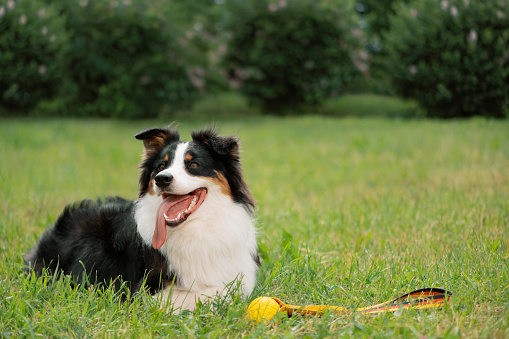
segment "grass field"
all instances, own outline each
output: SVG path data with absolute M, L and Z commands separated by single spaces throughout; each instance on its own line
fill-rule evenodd
M 159 121 L 47 120 L 0 120 L 0 334 L 6 337 L 231 337 L 394 337 L 509 338 L 509 122 L 478 119 L 462 121 L 350 119 L 303 117 L 290 118 L 261 117 L 222 121 L 217 124 L 224 134 L 237 133 L 242 141 L 242 157 L 247 181 L 258 202 L 257 213 L 262 264 L 256 289 L 248 300 L 235 299 L 230 306 L 220 302 L 213 311 L 204 307 L 195 312 L 171 316 L 163 312 L 149 299 L 139 298 L 131 302 L 120 302 L 111 291 L 98 292 L 70 286 L 65 278 L 58 280 L 28 278 L 22 271 L 22 258 L 48 225 L 58 216 L 65 204 L 80 199 L 108 195 L 119 195 L 134 199 L 137 193 L 137 167 L 143 146 L 132 136 L 143 128 L 168 123 Z M 353 312 L 343 315 L 327 314 L 320 318 L 296 317 L 283 321 L 279 326 L 251 325 L 243 315 L 251 298 L 264 295 L 275 296 L 289 303 L 300 305 L 319 304 L 339 305 L 352 309 L 385 301 L 422 287 L 443 287 L 454 293 L 451 305 L 445 308 L 420 311 L 412 310 L 374 317 Z M 202 127 L 206 121 L 183 121 L 179 123 L 182 135 L 187 139 L 191 130 Z

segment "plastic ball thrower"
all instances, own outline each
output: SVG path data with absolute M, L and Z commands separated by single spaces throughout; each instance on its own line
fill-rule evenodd
M 438 288 L 426 288 L 413 291 L 397 298 L 383 303 L 363 308 L 358 308 L 354 311 L 366 314 L 378 314 L 386 312 L 394 312 L 400 309 L 421 309 L 441 307 L 451 301 L 452 292 Z M 274 297 L 259 297 L 252 301 L 247 310 L 247 314 L 248 318 L 257 322 L 269 322 L 277 313 L 285 314 L 289 317 L 295 314 L 302 315 L 306 315 L 319 316 L 327 311 L 332 311 L 336 313 L 346 313 L 350 312 L 346 308 L 338 306 L 317 305 L 305 306 L 299 306 L 286 304 L 279 299 Z

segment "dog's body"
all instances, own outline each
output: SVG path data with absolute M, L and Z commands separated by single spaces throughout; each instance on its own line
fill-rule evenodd
M 145 152 L 141 168 L 139 197 L 135 202 L 116 197 L 96 201 L 86 200 L 67 207 L 51 229 L 45 233 L 24 261 L 40 276 L 45 268 L 50 274 L 60 270 L 72 276 L 77 283 L 82 283 L 85 275 L 90 282 L 114 282 L 118 287 L 123 280 L 135 293 L 145 285 L 153 295 L 158 292 L 163 293 L 163 303 L 168 299 L 174 309 L 194 309 L 197 300 L 226 293 L 225 287 L 236 280 L 240 282 L 241 291 L 245 296 L 253 290 L 259 261 L 253 220 L 254 202 L 244 181 L 240 167 L 238 140 L 233 137 L 220 137 L 211 128 L 192 133 L 192 142 L 182 142 L 177 132 L 169 127 L 165 129 L 153 128 L 141 132 L 135 136 L 144 142 Z

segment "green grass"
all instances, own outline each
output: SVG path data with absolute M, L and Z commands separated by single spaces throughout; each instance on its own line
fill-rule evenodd
M 65 204 L 75 200 L 115 194 L 134 199 L 137 194 L 137 167 L 142 146 L 132 135 L 146 127 L 168 123 L 159 121 L 122 122 L 95 120 L 0 120 L 0 127 L 0 301 L 0 332 L 2 336 L 29 337 L 203 337 L 430 337 L 509 338 L 509 122 L 475 119 L 466 121 L 343 119 L 304 116 L 291 118 L 259 117 L 221 121 L 217 124 L 225 134 L 237 133 L 242 141 L 242 157 L 247 182 L 258 201 L 257 216 L 262 264 L 256 289 L 249 300 L 234 299 L 231 306 L 219 303 L 213 311 L 204 306 L 195 312 L 172 316 L 162 312 L 152 300 L 143 297 L 122 304 L 110 289 L 102 292 L 71 286 L 66 279 L 34 279 L 22 273 L 22 258 L 49 224 L 58 216 Z M 404 312 L 376 317 L 353 313 L 344 315 L 327 314 L 321 318 L 297 317 L 284 321 L 279 326 L 251 325 L 243 316 L 250 300 L 261 295 L 274 296 L 296 305 L 317 304 L 341 305 L 350 309 L 382 302 L 422 287 L 445 287 L 454 293 L 452 304 L 442 309 Z M 208 122 L 182 120 L 179 127 L 184 137 Z

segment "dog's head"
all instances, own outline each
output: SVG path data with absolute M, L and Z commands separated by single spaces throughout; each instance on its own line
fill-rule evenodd
M 212 199 L 222 196 L 230 198 L 236 203 L 243 205 L 252 214 L 254 207 L 254 201 L 248 190 L 243 177 L 240 164 L 238 139 L 234 136 L 224 137 L 219 136 L 212 126 L 192 133 L 192 141 L 188 142 L 182 141 L 178 132 L 171 125 L 166 128 L 151 128 L 138 133 L 135 137 L 144 142 L 144 152 L 139 182 L 140 190 L 140 198 L 146 195 L 162 197 L 157 211 L 156 224 L 152 242 L 155 249 L 163 245 L 166 238 L 166 226 L 175 227 L 185 222 L 208 199 Z

